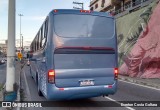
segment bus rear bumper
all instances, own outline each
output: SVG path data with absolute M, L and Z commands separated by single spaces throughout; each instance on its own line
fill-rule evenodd
M 96 97 L 104 95 L 111 95 L 109 94 L 113 95 L 117 90 L 117 81 L 114 81 L 116 82 L 112 85 L 108 85 L 94 86 L 77 87 L 59 88 L 57 87 L 53 84 L 48 84 L 48 90 L 46 98 L 49 100 L 69 100 L 83 98 L 87 98 Z

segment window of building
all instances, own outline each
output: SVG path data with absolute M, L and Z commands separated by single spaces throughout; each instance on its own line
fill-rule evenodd
M 127 9 L 131 7 L 131 1 L 127 2 L 124 4 L 124 9 Z
M 93 7 L 91 7 L 90 10 L 93 11 Z
M 106 0 L 102 0 L 101 8 L 102 7 L 104 7 L 105 1 Z
M 96 4 L 95 7 L 96 10 L 98 8 L 98 4 Z

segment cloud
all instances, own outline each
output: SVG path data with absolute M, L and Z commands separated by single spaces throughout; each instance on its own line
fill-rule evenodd
M 0 12 L 2 13 L 3 11 L 3 13 L 7 10 L 8 4 L 8 0 L 0 0 Z
M 1 0 L 0 3 L 0 5 L 3 5 L 8 4 L 8 0 Z
M 0 0 L 0 7 L 5 8 L 8 6 L 8 0 Z

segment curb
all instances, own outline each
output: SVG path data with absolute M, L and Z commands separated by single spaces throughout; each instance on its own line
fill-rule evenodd
M 22 76 L 21 76 L 23 72 L 22 70 L 25 65 L 25 62 L 24 64 L 20 63 L 21 69 L 19 75 L 19 79 L 18 83 L 19 87 L 17 93 L 17 100 L 16 101 L 20 102 L 21 100 L 21 91 L 20 93 L 21 89 L 21 80 Z M 17 109 L 15 110 L 21 110 L 21 107 L 17 107 Z
M 21 86 L 21 72 L 20 70 L 19 78 L 19 82 L 18 83 L 19 87 L 17 93 L 17 100 L 15 101 L 20 101 L 21 99 L 21 92 L 20 94 Z M 20 110 L 22 108 L 18 107 L 17 108 L 16 110 Z
M 125 81 L 138 84 L 151 87 L 156 89 L 160 89 L 160 85 L 158 84 L 153 83 L 148 81 L 144 81 L 139 79 L 140 80 L 134 79 L 130 77 L 119 75 L 119 80 Z
M 15 101 L 20 102 L 21 100 L 21 92 L 20 94 L 21 86 L 21 76 L 22 68 L 19 72 L 19 74 L 18 78 L 19 76 L 17 84 L 18 85 L 17 88 L 18 86 L 17 91 L 17 97 Z M 21 110 L 21 108 L 19 107 L 15 107 L 17 108 L 12 108 L 10 109 L 17 110 Z M 6 85 L 7 84 L 4 84 L 3 89 L 4 90 Z M 4 98 L 3 97 L 3 99 L 4 99 Z

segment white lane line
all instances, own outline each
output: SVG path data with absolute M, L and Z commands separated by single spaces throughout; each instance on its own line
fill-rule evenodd
M 121 105 L 121 103 L 113 99 L 106 96 L 104 97 L 107 99 L 113 101 L 118 104 Z M 129 107 L 124 107 L 130 110 L 136 110 L 136 109 Z
M 160 89 L 159 89 L 152 87 L 139 84 L 134 83 L 121 80 L 117 80 L 119 81 L 131 84 L 139 86 L 144 87 L 151 89 L 157 90 L 160 91 Z
M 31 96 L 29 88 L 28 83 L 26 76 L 26 73 L 23 71 L 24 80 L 26 85 L 26 91 L 28 96 L 26 97 L 28 97 L 28 101 L 31 101 Z

